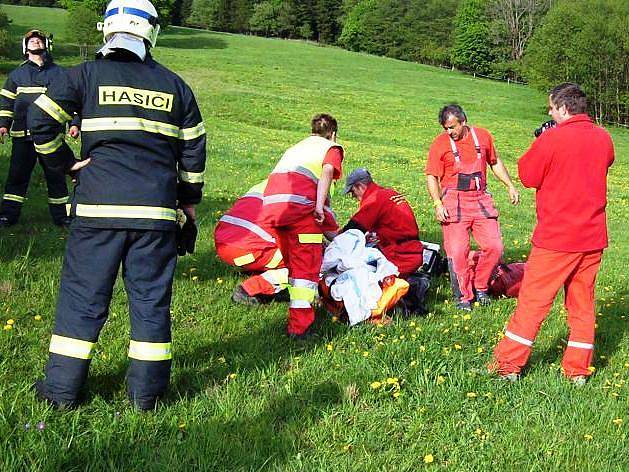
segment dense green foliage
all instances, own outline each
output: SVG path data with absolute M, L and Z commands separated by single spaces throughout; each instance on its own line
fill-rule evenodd
M 490 73 L 493 60 L 493 55 L 489 39 L 490 35 L 489 22 L 485 15 L 487 0 L 462 0 L 455 19 L 455 25 L 453 47 L 451 53 L 451 58 L 453 65 L 462 69 L 486 74 Z
M 92 361 L 87 403 L 77 411 L 55 412 L 36 401 L 30 387 L 42 372 L 51 333 L 66 233 L 50 226 L 42 170 L 36 169 L 20 224 L 0 233 L 0 326 L 13 326 L 0 332 L 0 471 L 93 471 L 397 471 L 440 470 L 627 471 L 629 344 L 627 335 L 628 259 L 629 177 L 629 131 L 611 128 L 618 159 L 610 171 L 608 216 L 611 240 L 597 283 L 597 335 L 593 378 L 580 390 L 560 378 L 559 361 L 566 342 L 565 312 L 558 300 L 538 337 L 529 369 L 519 384 L 510 385 L 479 375 L 515 303 L 505 298 L 464 318 L 451 307 L 447 279 L 439 279 L 431 289 L 429 317 L 397 320 L 383 328 L 362 324 L 351 329 L 320 312 L 316 328 L 323 338 L 300 348 L 285 337 L 286 303 L 244 308 L 230 303 L 230 293 L 243 276 L 217 259 L 211 235 L 218 219 L 237 197 L 266 176 L 286 148 L 309 133 L 308 119 L 316 112 L 330 112 L 340 120 L 339 140 L 346 150 L 345 173 L 364 164 L 379 182 L 401 190 L 414 208 L 424 240 L 439 241 L 441 237 L 424 184 L 423 169 L 429 143 L 441 131 L 436 114 L 442 104 L 455 100 L 465 107 L 472 123 L 489 129 L 507 166 L 513 174 L 516 160 L 532 142 L 532 130 L 546 119 L 545 95 L 532 88 L 489 81 L 431 67 L 296 42 L 170 27 L 158 40 L 155 58 L 182 76 L 194 90 L 208 130 L 208 158 L 204 201 L 199 205 L 200 235 L 197 253 L 179 260 L 173 296 L 174 363 L 171 392 L 158 412 L 139 415 L 125 401 L 124 382 L 129 333 L 126 295 L 121 282 L 115 287 L 109 318 Z M 535 219 L 534 192 L 522 189 L 522 205 L 511 208 L 504 188 L 491 175 L 489 184 L 499 207 L 507 260 L 523 260 Z M 1 6 L 11 17 L 12 44 L 34 18 L 64 44 L 66 11 Z M 342 223 L 356 210 L 356 203 L 337 192 L 331 201 Z M 0 176 L 6 176 L 11 144 L 0 145 Z M 60 50 L 57 59 L 66 64 L 80 60 Z M 20 62 L 3 63 L 3 72 Z
M 556 83 L 571 81 L 581 84 L 590 94 L 593 115 L 602 120 L 610 120 L 619 123 L 629 123 L 629 2 L 622 0 L 579 0 L 562 2 L 549 12 L 540 28 L 536 32 L 526 53 L 527 74 L 532 84 L 548 89 Z

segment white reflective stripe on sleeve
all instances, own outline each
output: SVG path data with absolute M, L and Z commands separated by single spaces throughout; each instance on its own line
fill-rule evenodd
M 283 258 L 282 254 L 280 250 L 281 249 L 276 249 L 276 250 L 273 256 L 269 262 L 264 266 L 269 269 L 274 269 L 282 262 Z
M 46 93 L 47 89 L 46 87 L 17 87 L 16 91 L 16 95 L 23 94 L 42 94 Z
M 569 347 L 573 347 L 583 349 L 593 350 L 595 345 L 588 343 L 573 341 L 568 341 L 567 346 Z
M 275 293 L 277 293 L 284 289 L 288 287 L 288 271 L 287 267 L 282 269 L 269 270 L 262 273 L 261 276 L 263 278 L 273 286 Z
M 223 215 L 219 221 L 242 227 L 254 233 L 264 240 L 271 243 L 276 243 L 275 238 L 259 226 L 247 220 L 229 215 Z
M 4 200 L 12 201 L 22 203 L 25 201 L 25 197 L 23 196 L 11 194 L 4 194 L 3 199 Z
M 49 351 L 56 354 L 81 359 L 89 359 L 92 357 L 92 353 L 95 343 L 78 339 L 56 335 L 52 335 L 50 343 Z
M 66 204 L 68 200 L 68 196 L 64 196 L 66 197 L 53 198 L 49 197 L 48 199 L 48 203 L 51 204 Z
M 176 210 L 162 207 L 140 206 L 84 204 L 77 204 L 76 209 L 76 215 L 83 217 L 108 218 L 152 219 L 172 221 L 176 221 Z
M 311 303 L 307 301 L 303 300 L 290 300 L 289 304 L 289 308 L 303 309 L 307 309 L 312 307 Z
M 6 117 L 13 118 L 14 114 L 13 111 L 3 110 L 1 110 L 0 113 L 0 117 Z
M 179 130 L 179 138 L 183 140 L 191 140 L 200 137 L 206 133 L 203 121 L 196 126 L 191 128 L 183 128 Z
M 314 201 L 300 195 L 288 194 L 278 194 L 274 195 L 266 196 L 263 198 L 263 202 L 266 206 L 267 204 L 282 203 L 295 203 L 305 205 L 309 205 L 314 204 Z
M 517 335 L 507 330 L 506 332 L 505 330 L 505 336 L 519 343 L 527 346 L 530 347 L 533 345 L 533 341 L 531 341 L 527 339 Z
M 0 90 L 0 95 L 13 100 L 16 98 L 16 94 L 4 88 Z
M 33 103 L 47 113 L 58 122 L 63 124 L 68 121 L 71 121 L 72 117 L 67 113 L 63 110 L 64 109 L 47 96 L 42 94 Z
M 81 132 L 108 131 L 143 131 L 167 136 L 175 138 L 179 138 L 180 129 L 177 127 L 168 123 L 157 121 L 131 117 L 106 117 L 102 118 L 95 118 L 83 119 L 81 122 Z
M 204 183 L 204 172 L 190 172 L 180 169 L 179 172 L 179 177 L 181 181 L 191 183 Z
M 317 184 L 319 180 L 315 174 L 311 171 L 305 167 L 301 166 L 295 166 L 293 167 L 289 167 L 277 169 L 274 169 L 272 173 L 275 174 L 283 174 L 292 172 L 297 173 L 311 180 Z
M 160 361 L 172 359 L 171 344 L 170 342 L 164 343 L 160 343 L 140 342 L 131 340 L 129 348 L 128 357 L 139 360 L 148 361 Z
M 294 287 L 302 287 L 311 289 L 315 290 L 319 287 L 318 286 L 317 282 L 314 282 L 306 279 L 290 278 L 289 279 L 289 283 Z

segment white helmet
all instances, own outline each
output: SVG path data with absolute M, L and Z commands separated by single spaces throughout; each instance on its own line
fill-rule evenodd
M 155 47 L 156 42 L 160 27 L 158 23 L 158 15 L 156 9 L 150 1 L 146 0 L 113 0 L 107 5 L 103 22 L 97 24 L 98 30 L 103 32 L 104 36 L 104 41 L 107 42 L 112 34 L 117 33 L 128 33 L 142 38 L 146 40 L 150 43 L 151 47 Z

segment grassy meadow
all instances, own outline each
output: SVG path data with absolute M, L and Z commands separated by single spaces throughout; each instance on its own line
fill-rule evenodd
M 285 149 L 309 134 L 309 119 L 317 112 L 330 112 L 339 119 L 339 140 L 346 149 L 345 170 L 366 165 L 379 183 L 402 190 L 415 210 L 423 240 L 440 241 L 441 236 L 424 183 L 423 169 L 429 144 L 440 131 L 436 113 L 442 105 L 453 101 L 465 106 L 472 124 L 490 129 L 508 169 L 515 175 L 517 159 L 531 143 L 533 129 L 547 119 L 544 94 L 527 87 L 478 79 L 444 70 L 299 42 L 169 28 L 159 37 L 155 58 L 181 75 L 194 89 L 209 134 L 205 198 L 198 209 L 201 229 L 196 255 L 179 259 L 172 307 L 174 356 L 170 393 L 157 413 L 136 413 L 126 401 L 124 383 L 128 343 L 128 314 L 123 284 L 116 284 L 108 321 L 102 333 L 92 363 L 87 403 L 76 411 L 57 412 L 36 401 L 30 386 L 42 373 L 48 349 L 66 233 L 50 224 L 42 169 L 35 170 L 20 223 L 0 233 L 0 345 L 0 470 L 120 470 L 131 471 L 184 470 L 301 471 L 528 470 L 629 471 L 627 427 L 629 423 L 629 342 L 627 336 L 629 179 L 629 130 L 611 129 L 618 157 L 610 172 L 608 217 L 611 239 L 597 283 L 598 328 L 593 378 L 580 390 L 561 378 L 559 367 L 568 332 L 560 299 L 555 305 L 537 340 L 529 369 L 518 384 L 508 384 L 476 373 L 486 364 L 516 301 L 504 299 L 464 317 L 453 309 L 445 277 L 431 288 L 430 313 L 426 318 L 396 319 L 386 327 L 360 325 L 351 329 L 320 312 L 316 327 L 322 338 L 303 347 L 285 338 L 286 304 L 278 303 L 252 308 L 233 305 L 229 295 L 242 276 L 216 258 L 212 239 L 213 229 L 222 212 L 252 185 L 265 178 Z M 490 187 L 500 208 L 506 260 L 525 260 L 535 219 L 533 191 L 522 189 L 522 205 L 510 207 L 506 190 L 490 176 Z M 79 52 L 63 45 L 64 10 L 2 6 L 13 21 L 10 30 L 19 49 L 18 35 L 34 26 L 54 31 L 61 64 L 77 63 Z M 337 191 L 332 201 L 342 223 L 352 214 L 357 204 Z M 10 155 L 10 143 L 0 146 L 0 175 L 5 179 Z M 20 61 L 0 62 L 1 80 Z

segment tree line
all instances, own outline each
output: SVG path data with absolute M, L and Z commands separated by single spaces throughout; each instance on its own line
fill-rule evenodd
M 602 121 L 629 124 L 629 2 L 625 0 L 155 0 L 162 23 L 261 36 L 309 40 L 357 51 L 427 64 L 453 68 L 494 78 L 522 81 L 546 90 L 557 82 L 574 81 L 583 86 L 591 98 L 593 116 Z M 100 40 L 93 26 L 104 10 L 107 0 L 9 0 L 9 3 L 46 6 L 59 5 L 72 11 L 67 26 L 77 42 L 94 43 Z

